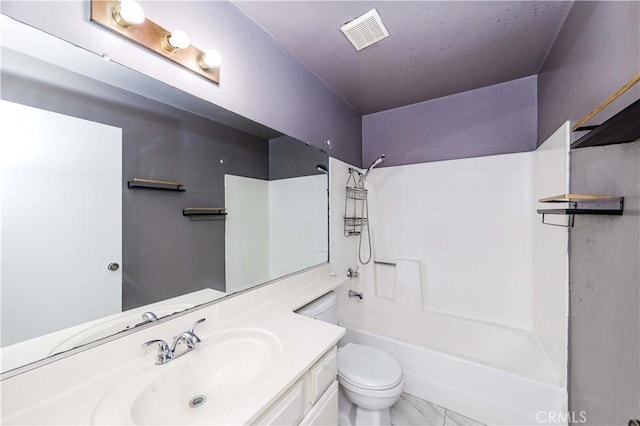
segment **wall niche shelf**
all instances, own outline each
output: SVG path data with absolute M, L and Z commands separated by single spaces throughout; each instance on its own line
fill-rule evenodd
M 210 207 L 189 207 L 184 209 L 183 210 L 183 216 L 227 216 L 226 208 Z
M 139 178 L 135 178 L 127 183 L 129 189 L 140 189 L 161 190 L 178 192 L 182 192 L 186 191 L 184 184 L 178 182 L 159 180 Z
M 573 227 L 574 223 L 575 215 L 622 215 L 624 207 L 624 197 L 593 194 L 562 194 L 555 196 L 539 199 L 538 202 L 543 203 L 566 203 L 569 205 L 561 208 L 545 209 L 538 209 L 537 213 L 542 215 L 542 223 L 548 225 L 567 227 Z M 557 215 L 565 215 L 569 216 L 569 223 L 565 225 L 550 223 L 545 221 L 546 214 Z M 605 203 L 609 205 L 617 202 L 617 208 L 608 208 L 597 207 L 596 203 Z M 586 202 L 587 208 L 583 207 Z

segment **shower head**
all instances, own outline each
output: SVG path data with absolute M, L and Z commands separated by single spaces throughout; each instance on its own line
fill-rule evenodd
M 316 169 L 320 172 L 327 174 L 328 174 L 328 169 L 326 165 L 322 164 L 317 164 L 316 167 Z
M 373 161 L 371 164 L 360 178 L 359 182 L 361 185 L 365 182 L 368 175 L 372 169 L 383 161 L 383 160 L 387 157 L 383 154 Z

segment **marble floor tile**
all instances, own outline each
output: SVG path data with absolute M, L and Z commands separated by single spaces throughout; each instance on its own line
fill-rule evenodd
M 446 410 L 444 425 L 447 426 L 484 426 L 483 424 L 471 419 L 456 413 L 449 410 Z
M 401 426 L 443 426 L 445 417 L 445 409 L 416 397 L 403 393 L 398 401 L 391 407 L 390 412 L 392 425 Z

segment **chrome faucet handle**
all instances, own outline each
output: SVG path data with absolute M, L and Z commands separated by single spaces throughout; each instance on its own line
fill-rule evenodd
M 175 337 L 173 344 L 172 351 L 176 351 L 175 350 L 177 346 L 180 341 L 184 341 L 186 344 L 188 349 L 194 349 L 201 343 L 201 339 L 194 333 L 195 328 L 207 319 L 203 318 L 194 323 L 189 330 L 189 331 L 181 333 L 180 335 Z
M 195 334 L 189 331 L 185 331 L 180 334 L 174 338 L 173 343 L 170 349 L 171 353 L 175 356 L 176 350 L 180 342 L 185 341 L 186 345 L 189 350 L 195 349 L 201 341 Z
M 163 340 L 158 339 L 154 339 L 146 342 L 142 344 L 142 347 L 147 347 L 154 344 L 158 344 L 158 350 L 156 362 L 157 365 L 163 364 L 167 362 L 173 358 L 173 352 L 167 343 Z
M 202 323 L 206 321 L 206 320 L 207 319 L 203 318 L 194 323 L 189 330 L 189 332 L 195 335 L 194 332 L 195 328 Z
M 358 273 L 359 266 L 357 265 L 356 264 L 355 268 L 349 268 L 347 272 L 347 276 L 349 279 L 358 278 L 359 276 L 359 271 Z

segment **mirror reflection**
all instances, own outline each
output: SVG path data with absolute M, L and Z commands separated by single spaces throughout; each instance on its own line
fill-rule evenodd
M 3 47 L 1 112 L 4 123 L 0 136 L 2 201 L 0 213 L 1 253 L 3 372 L 31 362 L 201 304 L 328 261 L 328 155 L 293 138 L 227 112 L 233 127 L 45 62 L 37 58 Z M 119 73 L 140 75 L 115 63 L 101 61 L 100 67 L 117 67 Z M 69 45 L 78 54 L 95 56 Z

